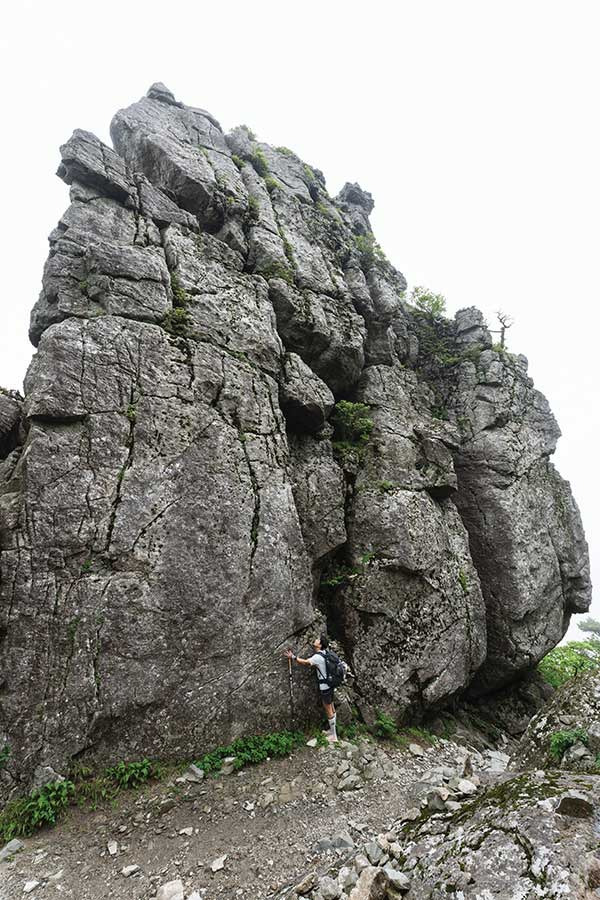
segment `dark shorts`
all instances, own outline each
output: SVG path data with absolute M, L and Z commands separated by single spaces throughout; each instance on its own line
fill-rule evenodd
M 319 690 L 320 697 L 323 704 L 329 704 L 333 703 L 334 697 L 334 689 L 330 688 L 326 690 Z

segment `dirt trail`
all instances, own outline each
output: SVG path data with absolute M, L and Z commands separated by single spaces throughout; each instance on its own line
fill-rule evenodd
M 286 759 L 269 761 L 234 774 L 215 777 L 196 785 L 173 780 L 120 796 L 115 806 L 97 812 L 73 809 L 57 827 L 25 840 L 25 848 L 10 862 L 0 865 L 0 900 L 14 900 L 21 897 L 52 898 L 151 900 L 160 885 L 180 877 L 186 889 L 186 897 L 195 890 L 205 899 L 259 900 L 300 879 L 309 867 L 326 868 L 327 857 L 312 850 L 316 840 L 346 831 L 356 840 L 368 833 L 381 831 L 407 808 L 407 789 L 432 765 L 456 763 L 458 746 L 443 740 L 419 756 L 390 746 L 382 747 L 391 774 L 362 784 L 359 789 L 341 792 L 335 789 L 333 767 L 339 767 L 345 753 L 337 746 L 318 749 L 302 748 Z M 211 862 L 227 854 L 223 870 L 212 873 Z M 23 894 L 26 882 L 40 881 L 30 894 Z M 127 878 L 121 870 L 134 864 L 140 868 Z M 109 855 L 108 843 L 114 841 L 119 846 L 115 855 Z

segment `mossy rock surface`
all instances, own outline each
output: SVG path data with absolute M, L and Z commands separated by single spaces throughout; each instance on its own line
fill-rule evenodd
M 405 897 L 409 900 L 447 896 L 460 896 L 467 900 L 484 897 L 535 898 L 583 897 L 595 872 L 594 854 L 597 844 L 594 821 L 600 809 L 600 786 L 596 777 L 538 771 L 510 777 L 495 784 L 453 814 L 424 814 L 418 819 L 403 826 L 401 840 L 405 853 L 403 865 L 411 877 L 411 887 Z

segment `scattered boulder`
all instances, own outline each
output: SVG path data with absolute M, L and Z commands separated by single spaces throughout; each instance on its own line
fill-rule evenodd
M 139 865 L 134 864 L 127 866 L 123 867 L 122 871 L 122 875 L 127 878 L 137 873 L 140 869 Z
M 169 882 L 159 887 L 156 897 L 156 900 L 184 900 L 184 886 L 181 880 L 177 879 Z
M 3 862 L 12 858 L 17 853 L 23 849 L 25 845 L 19 839 L 15 838 L 3 846 L 0 852 L 0 862 Z
M 212 861 L 210 867 L 212 872 L 215 873 L 224 869 L 225 865 L 225 862 L 227 858 L 227 854 L 223 854 Z
M 205 775 L 204 771 L 195 765 L 195 764 L 191 764 L 186 770 L 183 775 L 184 779 L 189 782 L 199 784 L 203 782 Z

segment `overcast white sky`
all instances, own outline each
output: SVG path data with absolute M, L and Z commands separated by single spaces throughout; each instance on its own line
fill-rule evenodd
M 508 347 L 527 356 L 535 383 L 548 397 L 564 433 L 554 460 L 572 486 L 583 516 L 596 577 L 600 577 L 600 521 L 598 485 L 600 314 L 597 270 L 600 152 L 598 105 L 600 5 L 580 0 L 405 0 L 269 2 L 186 2 L 62 0 L 60 4 L 23 0 L 2 12 L 0 27 L 0 82 L 3 86 L 1 249 L 3 254 L 0 308 L 0 385 L 19 388 L 33 350 L 27 340 L 28 313 L 39 291 L 48 235 L 68 203 L 68 189 L 54 175 L 59 159 L 58 148 L 77 126 L 91 131 L 107 142 L 113 112 L 142 96 L 153 81 L 163 80 L 181 101 L 209 109 L 226 129 L 245 122 L 265 141 L 288 146 L 324 172 L 332 195 L 347 181 L 357 181 L 376 198 L 372 224 L 382 248 L 411 285 L 422 284 L 446 295 L 450 312 L 474 303 L 492 320 L 498 307 L 515 316 Z M 600 618 L 600 598 L 592 612 Z

